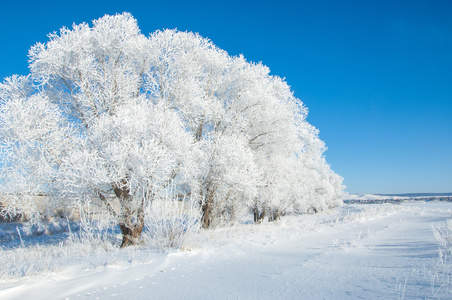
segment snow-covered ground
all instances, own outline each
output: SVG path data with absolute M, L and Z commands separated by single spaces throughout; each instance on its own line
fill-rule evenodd
M 385 201 L 383 200 L 392 201 L 399 200 L 403 201 L 412 200 L 424 200 L 429 199 L 427 200 L 440 199 L 451 199 L 452 195 L 451 193 L 435 194 L 424 194 L 398 194 L 392 195 L 370 194 L 349 194 L 346 198 L 346 200 L 359 201 L 370 201 L 374 200 L 379 201 Z
M 390 204 L 365 204 L 346 205 L 329 213 L 286 217 L 277 223 L 256 225 L 248 224 L 206 231 L 185 241 L 183 249 L 158 250 L 143 246 L 120 250 L 112 248 L 107 251 L 86 251 L 75 243 L 72 250 L 55 242 L 50 246 L 38 246 L 30 243 L 30 247 L 0 250 L 3 264 L 6 256 L 10 265 L 2 269 L 13 274 L 14 260 L 18 260 L 16 267 L 27 265 L 19 259 L 30 254 L 35 263 L 26 267 L 29 275 L 6 277 L 0 282 L 0 299 L 223 299 L 420 299 L 431 298 L 451 299 L 452 284 L 449 280 L 451 266 L 449 257 L 440 261 L 438 254 L 438 244 L 434 236 L 432 226 L 444 226 L 447 219 L 451 218 L 452 202 L 410 202 L 398 205 Z M 40 241 L 47 240 L 41 236 Z
M 360 201 L 373 200 L 400 200 L 408 200 L 409 198 L 410 197 L 398 196 L 383 195 L 371 194 L 349 194 L 347 198 L 347 200 L 356 200 Z

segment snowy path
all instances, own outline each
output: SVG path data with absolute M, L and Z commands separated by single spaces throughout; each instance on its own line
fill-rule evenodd
M 302 218 L 289 218 L 277 226 L 266 225 L 250 230 L 249 226 L 211 231 L 205 234 L 210 237 L 201 248 L 194 248 L 190 251 L 169 253 L 154 253 L 149 263 L 124 266 L 110 266 L 84 270 L 74 266 L 61 272 L 36 278 L 25 279 L 14 283 L 0 283 L 0 299 L 229 299 L 422 299 L 432 297 L 432 269 L 437 247 L 431 228 L 433 224 L 443 224 L 451 215 L 452 203 L 420 203 L 416 205 L 405 205 L 395 209 L 378 207 L 366 212 L 353 211 L 358 206 L 344 207 L 341 215 L 306 216 Z M 346 215 L 345 210 L 351 208 L 352 213 Z

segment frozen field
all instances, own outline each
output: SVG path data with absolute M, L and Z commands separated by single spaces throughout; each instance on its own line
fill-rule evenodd
M 276 224 L 244 225 L 206 231 L 187 240 L 183 249 L 158 250 L 143 246 L 121 250 L 112 248 L 108 251 L 75 244 L 70 247 L 56 244 L 59 237 L 39 238 L 40 243 L 53 240 L 54 244 L 50 246 L 38 246 L 30 241 L 28 247 L 1 250 L 1 260 L 3 271 L 13 274 L 12 268 L 21 268 L 23 275 L 19 272 L 13 277 L 4 276 L 0 284 L 0 299 L 354 299 L 450 299 L 452 284 L 449 280 L 452 267 L 449 256 L 441 260 L 438 254 L 439 245 L 434 236 L 433 226 L 446 226 L 446 220 L 451 218 L 452 202 L 413 202 L 399 205 L 346 205 L 327 214 L 307 215 L 286 217 Z M 31 257 L 32 263 L 27 262 L 26 257 Z

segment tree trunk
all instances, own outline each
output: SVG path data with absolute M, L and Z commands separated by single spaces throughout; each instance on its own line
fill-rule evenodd
M 269 216 L 269 222 L 271 222 L 275 221 L 280 220 L 282 213 L 279 211 L 276 211 L 272 212 Z
M 127 186 L 127 182 L 128 181 L 124 180 L 121 182 L 122 186 L 120 187 L 116 186 L 114 189 L 115 194 L 118 198 L 121 206 L 121 217 L 122 219 L 119 223 L 123 239 L 120 247 L 122 248 L 133 245 L 137 245 L 141 236 L 144 226 L 144 202 L 142 202 L 136 211 L 132 210 L 131 206 L 133 198 L 129 193 L 129 190 Z
M 266 213 L 265 209 L 261 212 L 259 212 L 258 208 L 254 208 L 253 210 L 254 216 L 254 223 L 261 223 L 265 217 Z
M 124 248 L 125 247 L 139 244 L 139 240 L 141 236 L 142 231 L 144 227 L 144 214 L 142 215 L 138 215 L 137 218 L 137 222 L 135 223 L 129 222 L 133 220 L 130 220 L 130 216 L 126 218 L 128 222 L 120 223 L 120 227 L 123 238 L 122 241 L 120 248 Z
M 201 221 L 202 227 L 205 229 L 209 228 L 211 223 L 211 217 L 212 219 L 211 213 L 213 208 L 214 202 L 214 198 L 216 190 L 216 188 L 208 188 L 207 190 L 207 194 L 205 203 L 202 205 L 203 215 Z

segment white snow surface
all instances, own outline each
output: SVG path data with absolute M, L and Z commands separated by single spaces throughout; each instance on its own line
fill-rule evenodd
M 411 197 L 397 196 L 384 195 L 370 194 L 349 194 L 347 197 L 348 200 L 358 200 L 362 201 L 367 200 L 409 200 L 410 198 Z
M 442 225 L 451 218 L 452 202 L 411 202 L 398 205 L 390 204 L 365 204 L 345 205 L 329 213 L 284 217 L 280 222 L 257 225 L 246 224 L 225 228 L 208 230 L 186 241 L 182 249 L 158 250 L 143 246 L 95 253 L 79 257 L 75 255 L 53 262 L 53 269 L 44 273 L 0 280 L 0 299 L 420 299 L 431 298 L 450 299 L 450 283 L 441 282 L 438 269 L 438 246 L 433 234 L 432 225 Z
M 421 201 L 426 199 L 427 198 L 433 199 L 435 198 L 437 199 L 443 197 L 449 197 L 452 195 L 449 193 L 445 193 L 443 194 L 414 194 L 392 195 L 369 194 L 349 194 L 346 196 L 346 200 L 362 201 L 375 200 L 385 200 L 389 201 L 396 200 L 417 200 Z

